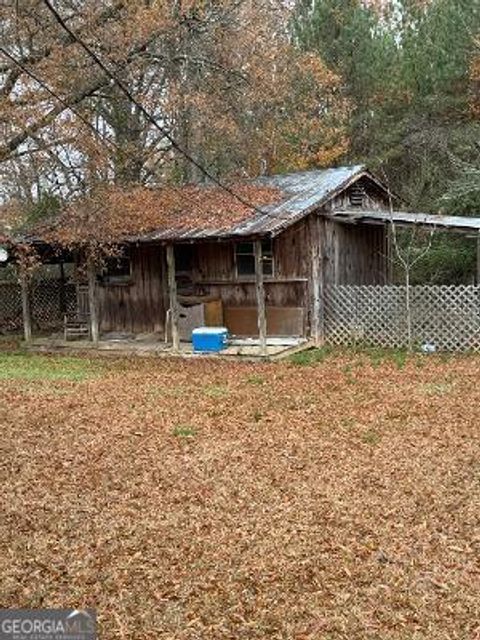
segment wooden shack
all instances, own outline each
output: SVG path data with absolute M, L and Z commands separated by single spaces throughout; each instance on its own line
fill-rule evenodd
M 179 228 L 163 226 L 124 238 L 121 244 L 121 254 L 113 257 L 89 278 L 89 303 L 93 337 L 109 332 L 156 334 L 162 340 L 165 335 L 177 345 L 180 339 L 188 339 L 192 327 L 204 324 L 226 326 L 234 336 L 259 336 L 263 344 L 268 336 L 300 336 L 321 339 L 321 290 L 329 284 L 385 284 L 388 277 L 387 229 L 385 224 L 369 225 L 335 218 L 335 211 L 388 211 L 388 191 L 363 165 L 302 172 L 258 178 L 253 184 L 274 189 L 281 195 L 276 202 L 251 211 L 249 216 L 226 227 L 216 228 L 204 223 Z
M 164 333 L 169 316 L 168 312 L 178 305 L 177 315 L 181 333 L 182 319 L 192 314 L 192 322 L 226 326 L 233 335 L 258 335 L 260 322 L 258 311 L 264 309 L 266 332 L 269 336 L 314 335 L 319 307 L 320 288 L 328 284 L 385 284 L 387 279 L 387 233 L 384 225 L 354 225 L 333 219 L 330 214 L 337 209 L 388 209 L 388 199 L 385 187 L 362 167 L 356 166 L 260 178 L 258 183 L 275 187 L 285 195 L 281 202 L 229 229 L 219 231 L 202 229 L 177 234 L 169 229 L 160 229 L 125 244 L 122 259 L 112 259 L 111 266 L 97 280 L 100 332 Z M 170 264 L 175 274 L 175 282 L 169 281 L 167 253 L 171 250 Z M 203 304 L 203 313 L 189 309 Z

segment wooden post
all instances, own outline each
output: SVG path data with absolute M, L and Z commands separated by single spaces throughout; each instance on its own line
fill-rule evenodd
M 321 323 L 322 302 L 321 272 L 323 272 L 321 261 L 320 248 L 320 228 L 318 215 L 312 218 L 312 228 L 310 234 L 310 245 L 311 250 L 310 254 L 311 264 L 311 294 L 312 298 L 311 307 L 311 335 L 316 346 L 320 346 L 322 339 Z
M 391 285 L 393 281 L 394 267 L 394 257 L 393 248 L 394 250 L 393 241 L 393 235 L 392 224 L 389 224 L 386 231 L 386 254 L 387 258 L 386 279 L 386 284 Z
M 265 294 L 263 271 L 262 246 L 261 240 L 256 240 L 254 244 L 255 250 L 255 272 L 256 294 L 257 305 L 258 327 L 261 351 L 263 355 L 267 355 L 267 326 L 266 317 Z
M 476 274 L 476 283 L 479 287 L 480 285 L 480 232 L 479 230 L 477 237 L 477 255 Z
M 31 316 L 30 293 L 30 289 L 28 279 L 25 273 L 23 273 L 23 269 L 21 269 L 20 274 L 21 293 L 22 305 L 22 310 L 24 334 L 25 343 L 30 343 L 32 339 L 32 323 Z
M 60 275 L 60 308 L 62 315 L 66 313 L 67 310 L 66 305 L 66 282 L 64 265 L 63 258 L 59 265 Z
M 169 302 L 170 308 L 170 315 L 172 340 L 173 351 L 179 351 L 180 346 L 178 322 L 179 320 L 179 314 L 175 273 L 175 262 L 174 245 L 170 244 L 166 248 L 167 269 L 168 275 Z
M 94 344 L 98 344 L 99 338 L 99 324 L 97 302 L 97 292 L 96 271 L 95 266 L 90 260 L 87 267 L 88 277 L 88 297 L 90 320 L 90 329 L 91 339 Z

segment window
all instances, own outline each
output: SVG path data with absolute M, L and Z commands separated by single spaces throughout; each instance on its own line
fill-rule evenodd
M 130 282 L 132 273 L 131 268 L 131 259 L 128 251 L 124 250 L 121 255 L 107 258 L 103 272 L 103 276 L 102 280 L 107 283 L 121 283 Z
M 177 273 L 192 272 L 193 268 L 194 256 L 194 247 L 191 245 L 175 245 L 175 268 Z
M 235 245 L 235 259 L 237 276 L 253 276 L 255 273 L 255 247 L 253 242 L 242 242 Z M 262 257 L 263 273 L 265 276 L 269 276 L 273 275 L 274 268 L 273 265 L 273 249 L 271 240 L 264 240 L 262 243 Z

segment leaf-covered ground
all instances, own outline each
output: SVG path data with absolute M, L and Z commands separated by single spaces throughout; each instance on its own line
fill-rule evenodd
M 98 610 L 102 638 L 203 640 L 232 639 L 470 639 L 480 637 L 480 532 L 480 358 L 376 357 L 366 354 L 336 354 L 280 364 L 257 364 L 203 360 L 81 360 L 5 354 L 0 356 L 1 485 L 0 558 L 0 604 L 5 607 L 94 606 Z

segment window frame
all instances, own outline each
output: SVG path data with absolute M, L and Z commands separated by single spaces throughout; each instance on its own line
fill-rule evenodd
M 234 257 L 235 275 L 237 280 L 255 280 L 255 241 L 250 241 L 238 241 L 234 243 Z M 275 274 L 274 244 L 273 238 L 262 239 L 262 259 L 263 275 L 265 279 L 273 278 Z M 245 256 L 253 258 L 253 271 L 249 273 L 240 273 L 238 256 Z M 251 251 L 239 251 L 241 245 L 251 245 Z M 265 273 L 265 264 L 267 263 L 271 264 L 271 269 L 270 273 Z M 264 248 L 264 243 L 268 243 L 268 248 Z
M 108 257 L 102 270 L 101 279 L 101 283 L 108 285 L 116 285 L 131 284 L 133 280 L 132 258 L 130 250 L 125 248 L 118 256 L 112 256 Z M 128 261 L 128 273 L 109 273 L 109 266 L 108 262 L 110 261 L 110 265 L 114 260 L 119 261 Z

